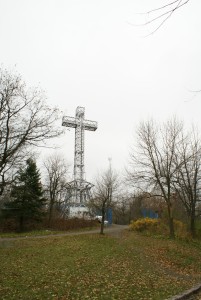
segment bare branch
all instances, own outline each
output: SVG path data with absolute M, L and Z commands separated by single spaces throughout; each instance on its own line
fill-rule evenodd
M 149 19 L 148 21 L 141 24 L 137 25 L 130 23 L 128 24 L 135 26 L 146 26 L 153 23 L 153 24 L 157 21 L 159 20 L 160 22 L 158 26 L 146 36 L 152 35 L 153 34 L 161 28 L 167 20 L 171 17 L 173 13 L 183 6 L 187 4 L 190 0 L 177 0 L 170 2 L 155 9 L 150 10 L 144 13 L 141 14 L 146 15 L 147 15 Z M 158 13 L 156 12 L 160 12 L 159 14 L 154 17 L 153 14 Z
M 39 88 L 31 89 L 27 89 L 25 84 L 19 75 L 12 74 L 5 70 L 0 68 L 0 175 L 5 176 L 5 172 L 10 169 L 11 166 L 14 166 L 15 161 L 17 165 L 20 160 L 23 160 L 25 149 L 29 150 L 30 146 L 34 145 L 37 146 L 45 146 L 45 142 L 49 139 L 61 135 L 63 131 L 59 127 L 55 125 L 55 121 L 57 121 L 60 116 L 60 111 L 56 108 L 51 109 L 45 102 L 45 95 Z

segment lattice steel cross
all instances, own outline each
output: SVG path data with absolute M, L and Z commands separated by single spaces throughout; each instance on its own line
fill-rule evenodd
M 62 126 L 71 127 L 71 128 L 75 128 L 75 140 L 74 161 L 74 180 L 78 181 L 78 182 L 82 183 L 84 179 L 84 132 L 85 130 L 94 131 L 97 129 L 97 122 L 95 121 L 86 120 L 84 119 L 85 115 L 85 108 L 83 107 L 78 106 L 76 110 L 76 114 L 74 119 L 74 117 L 64 116 L 62 120 Z

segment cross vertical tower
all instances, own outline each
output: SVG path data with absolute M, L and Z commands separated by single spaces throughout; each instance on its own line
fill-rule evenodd
M 84 134 L 85 130 L 94 131 L 97 129 L 97 122 L 95 121 L 85 120 L 85 108 L 78 106 L 76 110 L 75 119 L 74 117 L 64 116 L 62 120 L 62 126 L 70 127 L 75 129 L 75 139 L 74 162 L 74 179 L 71 183 L 71 198 L 74 203 L 81 203 L 85 201 L 88 193 L 93 184 L 85 181 L 84 156 Z

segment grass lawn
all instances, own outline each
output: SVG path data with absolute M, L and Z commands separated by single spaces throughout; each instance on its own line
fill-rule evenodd
M 133 232 L 125 232 L 121 239 L 105 235 L 93 234 L 75 236 L 55 237 L 48 237 L 44 239 L 14 240 L 0 241 L 0 259 L 1 263 L 0 274 L 0 299 L 72 299 L 76 300 L 83 299 L 138 299 L 155 299 L 165 299 L 189 288 L 201 281 L 201 243 L 187 243 L 138 235 Z

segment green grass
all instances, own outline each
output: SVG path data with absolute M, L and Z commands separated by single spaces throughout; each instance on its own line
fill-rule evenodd
M 99 299 L 103 300 L 122 299 L 145 299 L 162 300 L 189 288 L 201 281 L 201 259 L 200 252 L 201 246 L 199 242 L 190 244 L 184 242 L 143 236 L 132 232 L 126 232 L 122 238 L 115 238 L 105 235 L 93 234 L 74 236 L 57 237 L 55 236 L 44 239 L 34 239 L 13 241 L 11 240 L 0 243 L 0 259 L 1 263 L 0 274 L 0 299 L 70 299 L 74 300 L 85 299 Z

